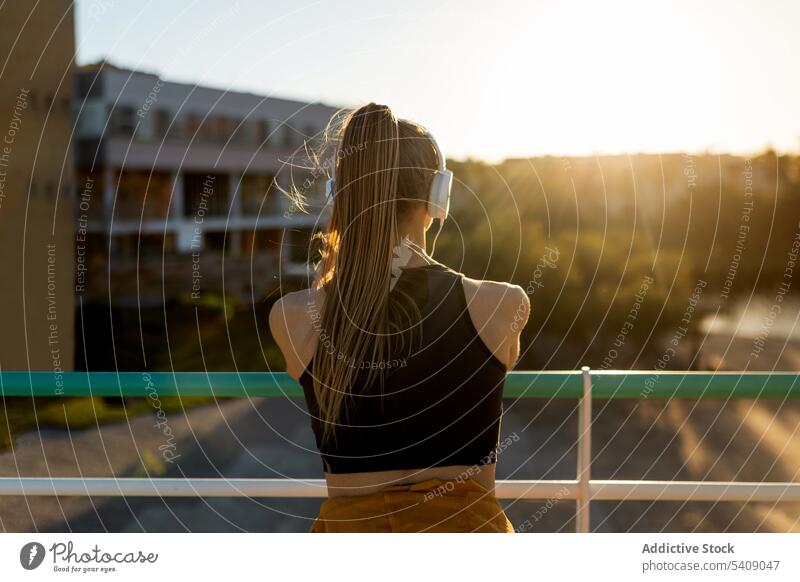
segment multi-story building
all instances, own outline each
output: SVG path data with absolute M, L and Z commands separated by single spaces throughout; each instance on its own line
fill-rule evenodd
M 188 84 L 164 81 L 155 75 L 121 69 L 103 62 L 82 67 L 77 74 L 77 110 L 76 137 L 78 216 L 79 231 L 76 252 L 76 291 L 90 299 L 99 299 L 117 304 L 128 302 L 159 302 L 176 298 L 201 299 L 204 292 L 224 293 L 245 300 L 258 300 L 282 282 L 306 276 L 310 236 L 318 223 L 325 178 L 304 168 L 305 143 L 318 139 L 334 111 L 332 107 Z M 315 204 L 309 214 L 295 210 L 281 190 L 296 184 Z
M 74 46 L 73 3 L 69 0 L 55 0 L 46 4 L 22 2 L 4 3 L 0 9 L 0 51 L 4 62 L 0 76 L 0 252 L 3 271 L 0 278 L 0 366 L 2 370 L 40 370 L 53 372 L 53 393 L 58 394 L 61 387 L 60 371 L 72 369 L 74 348 L 74 316 L 73 269 L 74 227 L 72 193 L 74 175 L 70 141 L 72 125 L 72 91 Z

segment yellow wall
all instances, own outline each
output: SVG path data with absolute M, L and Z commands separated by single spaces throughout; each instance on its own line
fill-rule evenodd
M 74 263 L 73 170 L 69 139 L 72 126 L 73 57 L 75 49 L 72 6 L 70 0 L 51 0 L 46 3 L 18 2 L 5 3 L 0 11 L 0 55 L 8 59 L 0 75 L 0 267 L 0 365 L 3 370 L 69 370 L 73 368 L 74 346 L 74 307 L 73 274 Z M 34 185 L 29 195 L 29 179 Z

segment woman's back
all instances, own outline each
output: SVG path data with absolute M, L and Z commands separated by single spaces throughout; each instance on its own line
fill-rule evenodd
M 411 296 L 419 308 L 421 318 L 418 325 L 406 331 L 408 352 L 380 362 L 346 362 L 360 370 L 332 439 L 324 440 L 318 406 L 313 387 L 313 361 L 300 378 L 326 473 L 351 473 L 415 469 L 456 465 L 481 466 L 494 463 L 502 410 L 502 393 L 507 365 L 498 360 L 481 338 L 470 316 L 463 285 L 463 276 L 437 263 L 404 270 L 394 291 Z M 383 382 L 367 382 L 369 368 L 383 370 Z M 329 348 L 336 351 L 334 340 Z
M 477 352 L 478 357 L 459 357 L 457 363 L 459 374 L 473 375 L 480 369 L 498 377 L 515 363 L 519 353 L 519 333 L 527 320 L 530 306 L 528 297 L 520 287 L 500 282 L 475 280 L 456 274 L 445 267 L 433 267 L 415 257 L 400 277 L 399 292 L 406 290 L 425 273 L 434 273 L 428 280 L 438 284 L 438 294 L 447 288 L 450 295 L 449 305 L 441 306 L 437 320 L 432 322 L 427 336 L 443 347 L 453 337 L 439 337 L 435 328 L 471 329 L 467 335 L 454 331 L 455 335 L 468 340 L 470 347 L 463 355 L 471 356 Z M 325 296 L 323 289 L 312 288 L 285 294 L 273 307 L 270 314 L 270 328 L 285 357 L 287 372 L 304 385 L 312 426 L 318 440 L 320 431 L 315 399 L 309 400 L 313 357 L 321 340 L 329 350 L 334 344 L 334 339 L 327 336 L 319 326 L 320 314 L 324 308 Z M 495 464 L 478 465 L 472 460 L 465 464 L 433 465 L 421 458 L 410 468 L 371 465 L 365 458 L 355 472 L 342 473 L 331 467 L 324 467 L 330 496 L 369 495 L 393 483 L 421 482 L 430 479 L 464 479 L 466 473 L 489 491 L 494 487 Z M 461 390 L 458 397 L 465 406 L 470 398 L 474 406 L 499 410 L 499 405 L 487 403 L 500 398 L 502 387 L 496 380 L 489 380 L 482 387 Z M 416 398 L 408 398 L 406 405 L 413 402 L 417 414 L 443 399 L 438 394 L 458 391 L 459 385 L 451 381 L 458 377 L 441 375 L 432 392 L 415 391 Z M 462 435 L 461 445 L 450 449 L 454 451 L 467 441 L 480 442 L 480 433 L 489 431 L 486 421 L 476 426 L 464 421 L 458 427 L 469 427 L 468 433 Z M 417 357 L 432 357 L 431 363 L 424 363 L 456 370 L 456 364 L 447 358 L 435 358 L 432 350 L 425 350 Z M 405 364 L 391 368 L 389 372 L 415 369 L 422 360 L 407 358 Z M 454 291 L 458 288 L 463 293 L 465 309 L 453 310 Z M 392 375 L 394 386 L 400 386 L 401 377 Z M 436 424 L 425 429 L 435 432 L 443 427 Z M 384 414 L 397 414 L 387 409 L 384 399 Z M 380 441 L 369 446 L 385 447 Z M 448 318 L 443 315 L 448 309 L 452 315 Z M 460 285 L 453 289 L 456 276 Z M 389 427 L 402 428 L 398 423 L 394 423 Z M 441 349 L 452 350 L 454 344 Z M 419 298 L 419 290 L 411 294 Z

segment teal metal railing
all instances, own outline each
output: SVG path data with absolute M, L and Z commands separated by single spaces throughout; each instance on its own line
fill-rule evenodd
M 146 396 L 155 391 L 160 396 L 273 397 L 301 397 L 303 389 L 284 372 L 69 372 L 61 374 L 46 372 L 15 372 L 0 372 L 0 396 Z M 796 398 L 800 397 L 800 375 L 789 372 L 666 372 L 644 371 L 591 371 L 592 395 L 595 399 L 620 398 Z M 505 398 L 580 398 L 583 393 L 582 371 L 521 371 L 508 373 L 504 394 Z

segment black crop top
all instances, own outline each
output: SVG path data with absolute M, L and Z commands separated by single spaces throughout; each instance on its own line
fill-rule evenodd
M 411 295 L 419 306 L 421 315 L 421 344 L 416 344 L 408 358 L 387 362 L 382 395 L 379 385 L 365 387 L 366 371 L 358 373 L 362 384 L 353 388 L 346 414 L 335 428 L 335 436 L 322 446 L 322 426 L 313 389 L 312 362 L 300 378 L 325 472 L 344 473 L 427 468 L 437 466 L 490 464 L 495 462 L 502 411 L 502 398 L 506 369 L 480 338 L 468 311 L 463 288 L 463 275 L 438 264 L 403 269 L 396 287 Z

